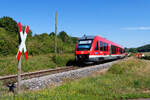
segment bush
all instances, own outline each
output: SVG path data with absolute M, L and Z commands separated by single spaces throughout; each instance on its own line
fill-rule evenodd
M 64 55 L 66 54 L 62 55 L 59 54 L 55 55 L 55 53 L 52 57 L 52 61 L 55 63 L 57 64 L 55 65 L 62 66 L 66 66 L 66 63 L 67 65 L 69 61 L 74 59 L 72 55 L 70 54 L 66 55 L 68 54 Z
M 146 56 L 142 57 L 142 59 L 149 60 L 150 60 L 150 56 Z
M 141 85 L 140 80 L 135 80 L 134 79 L 133 84 L 135 88 L 139 88 Z

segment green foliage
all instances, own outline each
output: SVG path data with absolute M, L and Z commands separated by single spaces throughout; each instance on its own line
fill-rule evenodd
M 135 48 L 129 48 L 128 52 L 135 53 L 137 53 L 137 49 Z
M 150 91 L 150 79 L 148 79 L 148 81 L 147 79 L 145 83 L 144 83 L 147 89 L 148 88 Z
M 150 60 L 150 56 L 145 55 L 147 56 L 141 57 L 143 58 L 141 59 Z
M 137 48 L 138 52 L 150 52 L 150 44 L 148 44 Z
M 55 36 L 55 34 L 56 33 L 52 32 L 48 35 L 51 36 Z
M 124 72 L 125 68 L 123 67 L 120 66 L 122 65 L 114 64 L 113 67 L 110 68 L 109 71 L 114 74 L 122 74 Z
M 1 18 L 0 19 L 0 27 L 4 28 L 7 32 L 8 30 L 7 34 L 11 35 L 16 36 L 18 32 L 18 29 L 17 22 L 12 19 L 12 18 L 5 16 Z
M 28 36 L 27 41 L 32 38 L 32 31 L 29 26 L 29 31 L 27 36 L 27 38 Z M 26 26 L 22 26 L 23 33 L 25 30 Z M 18 32 L 18 34 L 19 34 L 19 33 Z
M 71 60 L 72 59 L 74 59 L 74 55 L 69 53 L 68 54 L 64 54 L 58 55 L 57 54 L 56 63 L 53 56 L 55 54 L 50 53 L 50 54 L 37 55 L 31 56 L 29 54 L 29 60 L 25 61 L 25 58 L 23 54 L 22 57 L 22 72 L 29 72 L 39 70 L 45 69 L 54 68 L 57 66 L 58 68 L 58 66 L 61 67 L 66 66 L 67 62 Z M 4 57 L 0 57 L 0 76 L 5 75 L 17 74 L 17 65 L 18 61 L 16 60 L 16 56 L 7 56 L 9 57 L 5 56 L 6 57 L 2 56 Z
M 6 30 L 4 28 L 0 28 L 0 55 L 6 55 L 11 54 L 15 54 L 17 49 L 17 43 L 13 38 L 12 36 L 8 35 Z
M 71 37 L 71 38 L 74 44 L 75 43 L 77 42 L 77 38 L 75 37 Z
M 59 66 L 65 66 L 67 63 L 69 61 L 73 59 L 74 59 L 74 57 L 69 55 L 59 55 L 61 54 L 55 55 L 55 53 L 52 57 L 52 61 Z
M 68 36 L 66 32 L 62 31 L 58 34 L 58 38 L 59 38 L 64 42 L 70 42 L 71 40 L 69 36 Z
M 0 56 L 5 55 L 15 55 L 17 54 L 17 50 L 19 45 L 19 40 L 20 38 L 18 29 L 17 22 L 12 19 L 13 18 L 7 17 L 2 17 L 4 18 L 0 18 Z M 27 38 L 26 44 L 28 51 L 29 55 L 35 55 L 46 54 L 53 53 L 54 51 L 54 38 L 55 34 L 56 33 L 52 32 L 48 35 L 47 33 L 43 33 L 39 35 L 36 35 L 32 36 L 32 32 L 30 29 Z M 76 44 L 75 39 L 76 38 L 69 37 L 66 32 L 62 31 L 58 34 L 57 39 L 57 53 L 70 53 L 74 52 L 75 44 Z M 25 26 L 21 26 L 23 27 L 23 31 L 25 30 Z
M 128 63 L 124 62 L 118 64 L 114 64 L 109 70 L 110 73 L 115 74 L 128 74 L 134 72 L 132 71 L 137 71 L 134 69 L 137 69 L 137 67 L 140 67 L 146 64 L 142 63 L 142 61 L 140 60 L 138 61 L 134 59 L 132 60 L 130 61 L 129 59 Z
M 123 94 L 119 97 L 121 97 L 121 100 L 133 99 L 138 98 L 150 98 L 150 94 L 146 93 L 131 93 L 129 94 L 128 92 L 127 94 Z
M 19 43 L 19 34 L 17 22 L 12 19 L 13 18 L 7 17 L 4 16 L 3 18 L 0 18 L 0 56 L 3 55 L 15 55 L 17 52 L 18 47 Z M 30 39 L 31 39 L 32 35 L 32 31 L 30 29 L 29 31 L 27 41 Z M 24 25 L 23 27 L 23 31 L 25 29 Z
M 139 88 L 141 84 L 140 81 L 141 80 L 135 80 L 134 79 L 133 84 L 135 88 Z

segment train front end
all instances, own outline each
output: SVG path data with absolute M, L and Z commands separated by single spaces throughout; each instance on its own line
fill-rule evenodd
M 91 47 L 93 42 L 93 38 L 91 37 L 85 37 L 78 39 L 76 46 L 75 53 L 75 57 L 76 61 L 84 62 L 89 61 L 89 56 L 91 52 Z

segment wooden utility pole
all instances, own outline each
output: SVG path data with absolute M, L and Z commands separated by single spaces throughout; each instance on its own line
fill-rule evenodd
M 57 12 L 56 10 L 55 21 L 55 55 L 57 52 Z
M 18 78 L 17 89 L 19 95 L 21 92 L 21 56 L 18 63 Z

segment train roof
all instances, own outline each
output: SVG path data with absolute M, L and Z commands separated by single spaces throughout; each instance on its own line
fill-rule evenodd
M 95 36 L 95 38 L 99 38 L 101 40 L 105 42 L 107 42 L 113 45 L 118 47 L 123 48 L 123 47 L 118 44 L 106 39 L 106 38 L 101 37 L 99 36 Z
M 84 35 L 84 36 L 80 38 L 78 38 L 82 40 L 83 39 L 93 39 L 97 36 L 88 36 Z
M 82 37 L 78 39 L 82 39 L 80 40 L 85 39 L 93 39 L 98 38 L 103 41 L 106 42 L 107 42 L 113 45 L 117 46 L 121 48 L 124 48 L 118 44 L 115 43 L 109 40 L 107 40 L 107 39 L 100 36 L 87 36 L 85 35 Z

